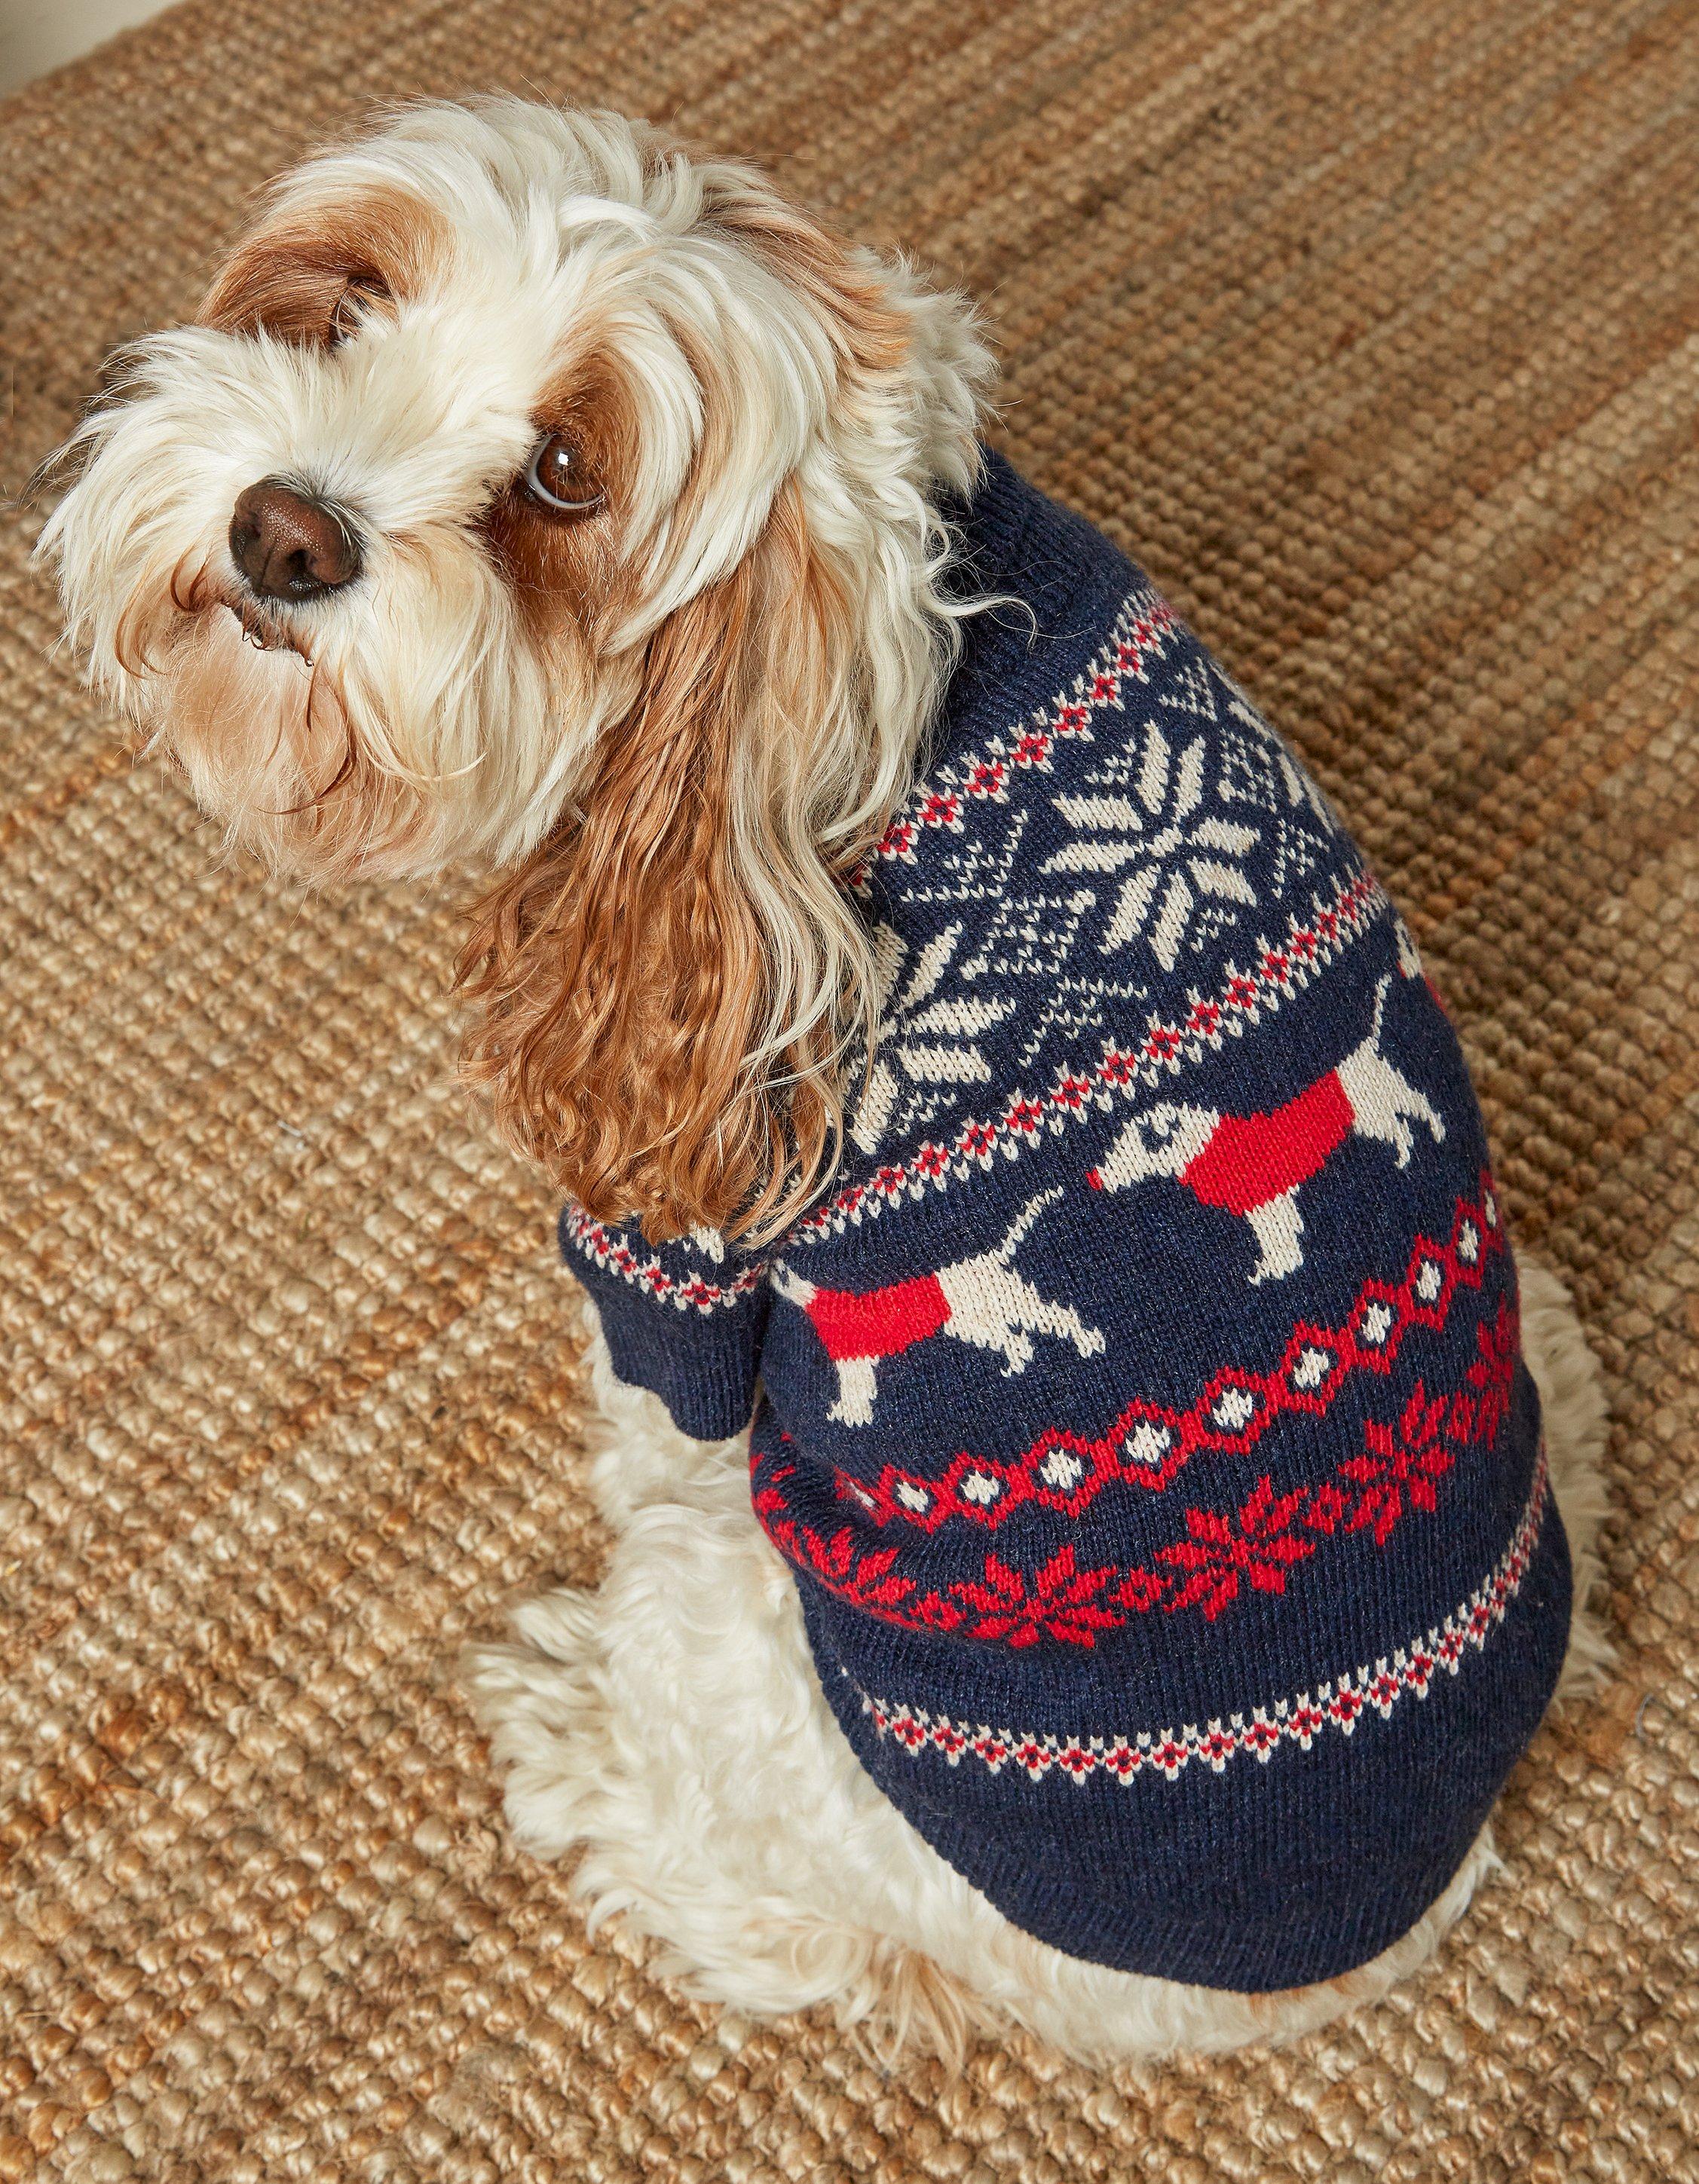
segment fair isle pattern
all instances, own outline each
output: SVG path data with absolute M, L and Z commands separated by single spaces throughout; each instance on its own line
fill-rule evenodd
M 1217 986 L 1228 951 L 1262 950 L 1276 916 L 1323 901 L 1358 863 L 1329 806 L 1235 685 L 1141 582 L 1117 601 L 1109 637 L 1066 688 L 1017 722 L 983 734 L 916 788 L 866 882 L 881 973 L 879 1047 L 850 1123 L 850 1138 L 871 1166 L 961 1133 L 978 1085 L 1040 1084 L 1078 1071 L 1083 1056 L 1122 1040 L 1127 1027 L 1178 1014 Z
M 1436 1729 L 1451 1749 L 1432 1841 L 1461 1858 L 1536 1718 L 1563 1642 L 1561 1527 L 1548 1522 L 1513 1624 L 1526 1643 L 1471 1681 L 1469 1707 L 1407 1708 L 1412 1734 L 1322 1739 L 1304 1763 L 1232 1770 L 1249 1799 L 1277 1802 L 1198 1869 L 1182 1790 L 1143 1807 L 1157 1834 L 1134 1845 L 1093 1833 L 1117 1801 L 1078 1804 L 1065 1841 L 1023 1840 L 1024 1791 L 1005 1792 L 984 1767 L 916 1768 L 882 1747 L 835 1672 L 911 1708 L 1069 1732 L 1223 1713 L 1401 1648 L 1503 1556 L 1535 1475 L 1539 1435 L 1486 1146 L 1462 1058 L 1402 928 L 1320 791 L 1177 620 L 1090 681 L 1138 579 L 1107 542 L 1046 503 L 994 454 L 963 526 L 969 554 L 1030 599 L 1037 634 L 971 625 L 940 757 L 978 791 L 916 790 L 926 823 L 866 878 L 879 1038 L 846 1122 L 840 1171 L 772 1257 L 751 1306 L 706 1322 L 571 1253 L 599 1293 L 616 1368 L 659 1391 L 685 1431 L 717 1439 L 749 1423 L 749 1491 L 755 1518 L 796 1577 L 816 1663 L 878 1785 L 905 1813 L 951 1806 L 966 1878 L 1015 1923 L 1083 1959 L 1184 1977 L 1208 1960 L 1252 1990 L 1345 1970 L 1370 1914 L 1390 1923 L 1418 1879 L 1382 1848 Z M 1273 1869 L 1286 1841 L 1340 1862 L 1323 1933 L 1283 1916 Z M 1139 1914 L 1192 1882 L 1234 1896 L 1165 1939 Z M 733 1273 L 704 1237 L 660 1265 L 701 1270 L 701 1295 Z M 1104 1916 L 1103 1863 L 1125 1872 L 1125 1919 Z M 1116 1668 L 1149 1657 L 1156 1674 L 1129 1686 Z M 1051 734 L 1060 688 L 1084 708 Z M 1002 777 L 977 770 L 1019 749 Z
M 852 1183 L 796 1225 L 789 1243 L 816 1242 L 872 1218 L 906 1197 L 916 1198 L 990 1166 L 999 1153 L 1008 1161 L 1143 1088 L 1147 1089 L 1276 1013 L 1391 908 L 1373 877 L 1361 873 L 1341 883 L 1333 898 L 1301 922 L 1295 916 L 1283 944 L 1259 941 L 1248 971 L 1229 964 L 1223 983 L 1213 997 L 1193 997 L 1184 1019 L 1152 1018 L 1137 1048 L 1106 1047 L 1099 1060 L 1080 1071 L 1064 1070 L 1045 1095 L 1016 1094 L 995 1121 L 971 1121 L 949 1145 L 925 1143 L 907 1160 L 883 1164 L 866 1183 Z M 725 1282 L 711 1281 L 699 1272 L 675 1275 L 653 1254 L 640 1254 L 619 1234 L 570 1206 L 563 1216 L 563 1233 L 600 1268 L 680 1309 L 707 1312 L 737 1302 L 760 1284 L 766 1262 L 754 1262 Z
M 876 849 L 878 860 L 914 861 L 916 844 L 927 831 L 939 828 L 961 829 L 963 806 L 976 801 L 1005 800 L 1011 776 L 1027 770 L 1048 767 L 1056 745 L 1065 739 L 1090 737 L 1090 724 L 1096 713 L 1122 705 L 1127 684 L 1143 677 L 1147 660 L 1163 656 L 1167 636 L 1176 627 L 1173 610 L 1147 584 L 1130 593 L 1103 648 L 1069 691 L 1033 714 L 1024 727 L 994 733 L 973 751 L 932 774 L 904 812 L 892 822 Z
M 946 1144 L 927 1141 L 906 1159 L 883 1164 L 866 1182 L 852 1183 L 796 1225 L 789 1242 L 815 1242 L 876 1217 L 905 1197 L 916 1198 L 991 1166 L 996 1154 L 1014 1161 L 1024 1151 L 1143 1088 L 1149 1089 L 1278 1012 L 1283 1002 L 1303 990 L 1391 907 L 1373 876 L 1360 872 L 1340 881 L 1332 895 L 1301 918 L 1294 914 L 1284 941 L 1257 940 L 1249 969 L 1230 963 L 1213 994 L 1191 996 L 1184 1017 L 1152 1017 L 1135 1048 L 1107 1044 L 1096 1061 L 1060 1072 L 1046 1093 L 1017 1091 L 995 1119 L 971 1120 Z
M 471 1103 L 437 1096 L 454 1061 L 442 926 L 418 888 L 355 887 L 332 913 L 206 860 L 174 786 L 136 774 L 69 674 L 27 521 L 7 515 L 3 873 L 11 1035 L 3 1043 L 6 1322 L 29 1366 L 7 1374 L 5 1624 L 31 1643 L 8 1663 L 6 1976 L 15 1996 L 0 2170 L 189 2184 L 412 2168 L 427 2184 L 620 2184 L 756 2170 L 760 2184 L 975 2177 L 998 2184 L 1320 2184 L 1317 2177 L 1684 2184 L 1699 2071 L 1699 1563 L 1692 1553 L 1699 1227 L 1699 890 L 1691 881 L 1699 736 L 1671 733 L 1673 689 L 1699 682 L 1699 617 L 1691 610 L 1699 477 L 1690 436 L 1699 251 L 1678 245 L 1699 196 L 1699 20 L 1691 8 L 1421 0 L 1411 8 L 1011 8 L 1000 0 L 829 10 L 677 0 L 661 39 L 628 0 L 471 6 L 189 0 L 17 96 L 0 164 L 19 466 L 69 431 L 114 333 L 192 313 L 214 242 L 294 147 L 334 135 L 368 102 L 499 82 L 668 116 L 698 142 L 786 149 L 797 189 L 996 293 L 1017 455 L 1144 541 L 1173 601 L 1230 642 L 1235 663 L 1302 705 L 1470 1026 L 1515 1025 L 1488 1088 L 1510 1218 L 1574 1285 L 1610 1364 L 1610 1605 L 1630 1645 L 1603 1698 L 1560 1713 L 1518 1769 L 1493 1824 L 1507 1865 L 1420 1980 L 1323 2036 L 1111 2078 L 1038 2042 L 977 2039 L 945 2096 L 935 2067 L 854 2068 L 828 2009 L 716 2042 L 697 2003 L 610 1924 L 588 1932 L 566 1864 L 510 1855 L 492 1836 L 488 1747 L 426 1666 L 504 1603 L 604 1551 L 576 1461 L 586 1389 L 560 1370 L 562 1284 L 538 1273 L 538 1192 Z M 1018 1809 L 1139 1816 L 1392 1744 L 1409 1718 L 1497 1680 L 1534 1577 L 1502 1633 L 1430 1702 L 1276 1762 L 1120 1794 L 973 1774 Z M 1398 1622 L 1217 1702 L 1049 1713 L 860 1680 L 975 1719 L 1112 1730 L 1228 1712 L 1379 1654 L 1454 1604 L 1501 1547 Z M 276 1284 L 293 1305 L 284 1338 L 231 1351 Z M 289 1479 L 304 1435 L 335 1492 L 228 1492 Z M 875 1744 L 884 1770 L 950 1788 L 968 1774 Z M 345 1339 L 350 1257 L 376 1339 Z M 722 1322 L 649 1306 L 668 1334 Z
M 594 1263 L 681 1311 L 696 1310 L 704 1312 L 738 1301 L 757 1289 L 765 1273 L 765 1262 L 751 1262 L 724 1283 L 714 1283 L 695 1272 L 682 1276 L 671 1273 L 653 1253 L 642 1256 L 621 1232 L 611 1230 L 569 1202 L 561 1215 L 561 1233 Z
M 1035 1784 L 1056 1771 L 1079 1784 L 1100 1774 L 1126 1786 L 1141 1777 L 1173 1782 L 1195 1761 L 1220 1774 L 1232 1759 L 1249 1756 L 1266 1763 L 1284 1743 L 1307 1751 L 1317 1737 L 1332 1731 L 1348 1736 L 1370 1711 L 1384 1721 L 1406 1698 L 1426 1699 L 1438 1669 L 1457 1676 L 1468 1652 L 1482 1652 L 1518 1592 L 1538 1542 L 1547 1500 L 1547 1467 L 1542 1446 L 1527 1504 L 1504 1555 L 1483 1582 L 1440 1622 L 1382 1658 L 1307 1691 L 1206 1724 L 1103 1737 L 1069 1737 L 962 1724 L 946 1715 L 872 1696 L 850 1681 L 877 1734 L 913 1757 L 935 1753 L 953 1768 L 967 1756 L 994 1775 L 1006 1766 L 1022 1771 Z
M 1479 1290 L 1486 1268 L 1504 1247 L 1496 1197 L 1485 1174 L 1478 1203 L 1459 1202 L 1447 1242 L 1418 1237 L 1401 1281 L 1367 1280 L 1346 1317 L 1334 1328 L 1302 1322 L 1294 1327 L 1278 1362 L 1267 1373 L 1228 1366 L 1212 1375 L 1191 1406 L 1180 1410 L 1141 1398 L 1128 1404 L 1105 1434 L 1092 1439 L 1061 1427 L 1050 1428 L 1018 1457 L 1004 1461 L 960 1453 L 939 1478 L 927 1479 L 889 1464 L 872 1481 L 838 1468 L 837 1490 L 880 1524 L 897 1521 L 930 1534 L 958 1519 L 991 1531 L 1029 1503 L 1077 1519 L 1112 1480 L 1151 1490 L 1166 1489 L 1197 1450 L 1248 1457 L 1277 1419 L 1293 1412 L 1323 1417 L 1354 1374 L 1390 1373 L 1411 1329 L 1442 1329 L 1458 1292 Z
M 1472 1446 L 1495 1447 L 1511 1404 L 1520 1351 L 1518 1314 L 1509 1295 L 1501 1295 L 1496 1310 L 1475 1325 L 1475 1355 L 1454 1384 L 1431 1390 L 1418 1377 L 1396 1418 L 1368 1418 L 1329 1475 L 1275 1487 L 1270 1473 L 1258 1477 L 1237 1507 L 1184 1508 L 1184 1530 L 1150 1548 L 1144 1562 L 1095 1561 L 1090 1540 L 1083 1559 L 1070 1540 L 1039 1567 L 1018 1566 L 986 1551 L 981 1570 L 922 1589 L 922 1576 L 905 1566 L 906 1542 L 869 1546 L 848 1522 L 826 1533 L 794 1512 L 785 1490 L 796 1467 L 772 1451 L 751 1451 L 752 1504 L 778 1552 L 826 1592 L 888 1624 L 1023 1649 L 1046 1642 L 1085 1648 L 1142 1615 L 1195 1610 L 1211 1624 L 1251 1592 L 1284 1594 L 1301 1565 L 1313 1586 L 1312 1559 L 1324 1540 L 1384 1547 L 1409 1517 L 1439 1510 L 1439 1482 L 1452 1475 L 1457 1457 Z
M 1322 800 L 1229 680 L 1209 660 L 1169 662 L 1175 688 L 1151 692 L 1148 667 L 1168 659 L 1181 625 L 1156 593 L 1142 582 L 1124 598 L 1108 638 L 1070 687 L 1017 727 L 994 732 L 927 777 L 878 846 L 899 900 L 927 905 L 945 921 L 909 967 L 890 956 L 881 1039 L 867 1084 L 893 1076 L 888 1056 L 933 1066 L 935 1097 L 956 1106 L 991 1069 L 972 1041 L 1017 1012 L 1000 988 L 1034 968 L 1026 959 L 1034 929 L 1056 918 L 1040 956 L 1050 966 L 1039 1036 L 1015 1064 L 1040 1061 L 1042 1045 L 1061 1045 L 1065 1055 L 1043 1089 L 1011 1089 L 994 1115 L 975 1115 L 854 1177 L 791 1229 L 789 1245 L 812 1245 L 1030 1150 L 1174 1077 L 1280 1011 L 1390 911 L 1379 883 L 1358 866 Z M 1313 874 L 1307 909 L 1288 909 L 1284 938 L 1262 932 L 1213 965 L 1177 1006 L 1171 977 L 1161 1006 L 1138 980 L 1105 983 L 1100 962 L 1139 922 L 1164 972 L 1175 969 L 1173 896 L 1185 873 L 1235 919 L 1246 905 L 1272 910 L 1298 874 Z M 568 1212 L 562 1234 L 599 1267 L 681 1310 L 707 1313 L 744 1299 L 762 1277 L 759 1262 L 726 1279 L 642 1248 L 579 1212 Z M 1058 792 L 1047 805 L 1068 844 L 1043 862 L 1072 872 L 1066 903 L 1038 891 L 1020 846 L 1036 807 L 1011 800 L 1011 783 L 1022 774 L 1056 776 Z M 969 837 L 963 815 L 973 805 L 1005 807 L 1008 830 L 989 866 L 970 838 L 940 864 L 918 855 L 927 837 Z M 1118 1000 L 1143 1027 L 1133 1042 L 1100 1034 L 1095 1055 L 1078 1047 L 1085 1020 L 1068 1012 L 1082 993 Z M 1061 779 L 1056 754 L 1094 743 L 1094 722 L 1122 715 L 1095 768 Z M 1229 863 L 1265 834 L 1281 837 L 1262 895 Z M 1102 941 L 1091 939 L 1098 896 L 1079 881 L 1095 872 L 1113 877 L 1117 906 Z M 870 1130 L 865 1096 L 850 1136 L 875 1159 L 888 1114 Z M 1130 871 L 1106 828 L 1139 839 L 1145 866 Z M 1313 871 L 1320 855 L 1345 852 L 1351 866 L 1326 878 Z M 1127 718 L 1128 694 L 1145 685 L 1150 717 Z M 1089 977 L 1063 975 L 1082 950 L 1093 960 Z M 910 1007 L 895 987 L 900 967 L 908 969 Z M 1173 807 L 1185 826 L 1156 827 Z M 1127 905 L 1142 889 L 1150 899 L 1136 914 Z
M 1283 1001 L 1299 993 L 1391 907 L 1373 877 L 1362 873 L 1341 883 L 1333 899 L 1301 922 L 1294 917 L 1286 940 L 1279 945 L 1260 940 L 1249 971 L 1231 965 L 1216 996 L 1193 998 L 1184 1020 L 1152 1017 L 1137 1049 L 1107 1045 L 1100 1059 L 1082 1071 L 1063 1070 L 1045 1095 L 1017 1093 L 995 1121 L 970 1121 L 950 1145 L 925 1143 L 906 1161 L 885 1163 L 865 1183 L 852 1183 L 796 1225 L 787 1240 L 792 1245 L 814 1243 L 877 1217 L 894 1205 L 990 1167 L 997 1154 L 1011 1162 L 1042 1141 L 1143 1088 L 1148 1089 L 1277 1012 Z M 754 1262 L 726 1281 L 715 1282 L 697 1271 L 675 1275 L 653 1253 L 641 1254 L 619 1233 L 568 1205 L 562 1216 L 562 1234 L 598 1266 L 679 1309 L 707 1312 L 738 1302 L 760 1284 L 767 1262 Z

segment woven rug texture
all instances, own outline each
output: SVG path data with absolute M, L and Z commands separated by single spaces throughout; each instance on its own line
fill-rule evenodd
M 766 159 L 857 234 L 911 247 L 985 302 L 1007 365 L 1000 440 L 1022 467 L 1127 545 L 1303 751 L 1405 909 L 1465 1035 L 1518 1237 L 1571 1283 L 1611 1389 L 1607 1617 L 1621 1652 L 1603 1696 L 1541 1731 L 1501 1804 L 1498 1875 L 1432 1966 L 1385 2003 L 1280 2053 L 1097 2075 L 1022 2039 L 978 2049 L 957 2081 L 929 2064 L 883 2075 L 820 2016 L 764 2026 L 690 2003 L 616 1925 L 588 1942 L 562 1872 L 515 1853 L 453 1672 L 456 1648 L 545 1581 L 594 1582 L 608 1546 L 586 1498 L 581 1375 L 543 1189 L 499 1151 L 453 1080 L 454 891 L 351 889 L 315 901 L 227 869 L 175 781 L 133 762 L 60 655 L 52 595 L 27 560 L 42 514 L 6 506 L 0 573 L 0 2182 L 491 2184 L 1312 2179 L 1494 2184 L 1699 2179 L 1699 13 L 1688 0 L 194 0 L 0 107 L 0 270 L 9 488 L 67 429 L 112 343 L 185 315 L 253 188 L 377 101 L 499 87 L 616 105 Z

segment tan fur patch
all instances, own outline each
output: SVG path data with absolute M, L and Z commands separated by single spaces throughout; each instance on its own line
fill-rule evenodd
M 826 628 L 833 588 L 811 549 L 794 495 L 785 496 L 762 539 L 733 574 L 674 614 L 647 648 L 638 696 L 627 717 L 606 728 L 581 809 L 479 907 L 460 969 L 467 992 L 484 1009 L 465 1045 L 467 1073 L 491 1088 L 499 1128 L 597 1218 L 639 1221 L 655 1240 L 704 1223 L 738 1234 L 761 1227 L 805 1200 L 840 1128 L 841 1105 L 828 1066 L 840 1040 L 837 1014 L 761 1071 L 749 1067 L 766 1017 L 767 935 L 743 875 L 741 858 L 753 852 L 782 885 L 783 860 L 760 835 L 763 814 L 749 808 L 741 780 L 749 739 L 783 733 L 785 719 L 805 721 L 838 643 Z
M 593 638 L 630 604 L 616 549 L 641 455 L 635 403 L 618 372 L 587 343 L 575 357 L 563 364 L 537 403 L 534 415 L 539 437 L 560 432 L 581 453 L 586 476 L 600 494 L 600 506 L 586 515 L 564 515 L 539 506 L 517 479 L 493 501 L 479 525 L 493 560 L 510 588 L 523 629 L 544 648 L 570 624 L 573 634 Z
M 332 338 L 337 309 L 352 287 L 376 299 L 415 294 L 448 256 L 452 237 L 441 215 L 424 202 L 398 189 L 371 189 L 353 197 L 269 215 L 237 243 L 218 272 L 197 316 L 198 323 L 227 334 L 267 332 L 280 339 L 315 344 Z

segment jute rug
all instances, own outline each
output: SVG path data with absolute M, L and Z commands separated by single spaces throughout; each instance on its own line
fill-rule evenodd
M 5 516 L 0 759 L 0 2180 L 1613 2180 L 1698 2177 L 1699 1657 L 1699 10 L 1646 0 L 1112 0 L 1112 4 L 587 0 L 196 0 L 0 111 L 0 270 L 13 372 L 11 483 L 66 428 L 107 345 L 184 312 L 248 190 L 374 99 L 498 86 L 614 103 L 768 157 L 863 233 L 913 244 L 988 301 L 1009 366 L 1004 438 L 1018 461 L 1129 545 L 1306 751 L 1403 903 L 1467 1033 L 1520 1234 L 1569 1278 L 1610 1374 L 1615 1513 L 1606 1539 L 1620 1668 L 1603 1699 L 1539 1737 L 1501 1809 L 1503 1872 L 1430 1970 L 1388 2003 L 1282 2054 L 1099 2079 L 1023 2042 L 981 2050 L 955 2085 L 929 2066 L 883 2078 L 820 2020 L 761 2028 L 689 2005 L 616 1929 L 588 1944 L 560 1875 L 513 1852 L 448 1663 L 517 1590 L 594 1577 L 605 1549 L 584 1496 L 578 1377 L 543 1191 L 497 1153 L 450 1080 L 454 900 L 393 889 L 307 902 L 212 867 L 210 838 L 170 780 L 133 768 L 59 658 L 50 597 L 24 565 L 38 516 Z

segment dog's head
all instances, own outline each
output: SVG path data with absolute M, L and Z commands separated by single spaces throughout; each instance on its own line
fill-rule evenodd
M 1184 1103 L 1161 1102 L 1124 1126 L 1108 1156 L 1089 1173 L 1093 1187 L 1114 1192 L 1136 1181 L 1179 1175 L 1202 1153 L 1221 1118 L 1217 1112 Z
M 219 271 L 196 322 L 135 345 L 65 452 L 81 471 L 44 535 L 92 679 L 187 774 L 199 801 L 277 868 L 316 877 L 417 874 L 467 861 L 496 873 L 463 967 L 480 1011 L 468 1050 L 509 1135 L 599 1217 L 643 1219 L 658 1234 L 699 1222 L 760 1232 L 799 1204 L 828 1160 L 842 1116 L 835 1067 L 877 985 L 844 882 L 901 797 L 953 647 L 937 488 L 970 488 L 988 358 L 961 299 L 927 289 L 909 267 L 842 244 L 749 167 L 690 156 L 654 131 L 616 118 L 504 102 L 417 108 L 287 176 Z

